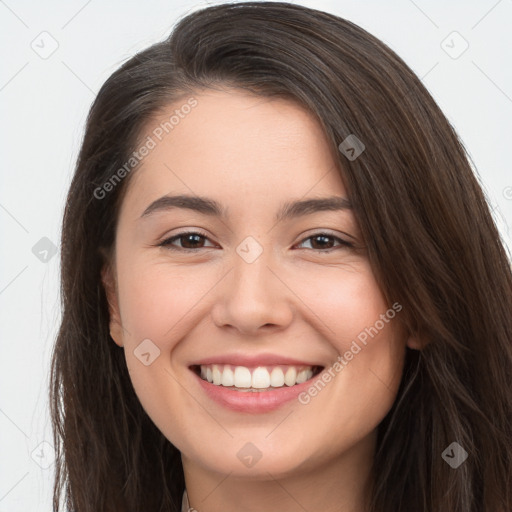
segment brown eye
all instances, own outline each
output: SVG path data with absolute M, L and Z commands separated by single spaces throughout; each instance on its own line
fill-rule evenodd
M 165 240 L 157 245 L 165 247 L 172 250 L 195 250 L 204 248 L 209 247 L 203 245 L 208 238 L 204 234 L 197 232 L 185 232 L 173 236 Z M 181 247 L 174 245 L 175 240 L 181 242 Z
M 348 247 L 353 247 L 353 244 L 336 236 L 326 233 L 317 233 L 303 240 L 299 245 L 311 240 L 311 249 L 316 250 L 322 252 L 328 252 L 335 249 L 339 248 Z M 336 247 L 334 245 L 337 241 L 340 244 Z

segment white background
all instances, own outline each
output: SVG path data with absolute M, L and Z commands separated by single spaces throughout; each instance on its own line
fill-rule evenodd
M 51 438 L 47 399 L 49 360 L 59 321 L 59 254 L 42 263 L 31 250 L 43 236 L 59 246 L 60 226 L 65 198 L 81 141 L 86 114 L 101 85 L 118 66 L 138 51 L 166 37 L 178 18 L 208 3 L 196 1 L 159 0 L 133 2 L 86 0 L 33 2 L 12 0 L 0 1 L 0 36 L 1 40 L 0 101 L 2 133 L 0 205 L 1 263 L 0 270 L 0 512 L 50 511 L 53 476 L 52 451 Z M 511 122 L 512 112 L 512 0 L 451 1 L 401 0 L 393 2 L 323 0 L 294 2 L 337 14 L 365 28 L 395 50 L 422 79 L 462 139 L 473 160 L 506 243 L 512 248 L 508 224 L 512 224 Z M 455 30 L 470 44 L 467 50 L 454 60 L 440 44 Z M 42 59 L 31 46 L 51 48 L 52 37 L 59 46 L 49 58 Z M 462 41 L 451 35 L 444 44 L 453 46 L 452 53 L 461 48 Z

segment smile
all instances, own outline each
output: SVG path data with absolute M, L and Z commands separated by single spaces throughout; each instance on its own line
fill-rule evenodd
M 257 414 L 271 412 L 287 404 L 293 404 L 298 398 L 299 394 L 309 387 L 313 379 L 321 373 L 324 367 L 315 365 L 284 365 L 246 366 L 216 363 L 210 364 L 193 365 L 189 367 L 193 374 L 200 389 L 208 399 L 227 409 L 240 413 Z
M 259 392 L 282 388 L 286 386 L 291 387 L 309 380 L 320 372 L 323 367 L 317 366 L 305 366 L 283 365 L 250 367 L 242 366 L 236 366 L 228 364 L 211 364 L 191 367 L 203 380 L 218 386 L 222 386 L 241 391 L 248 391 Z

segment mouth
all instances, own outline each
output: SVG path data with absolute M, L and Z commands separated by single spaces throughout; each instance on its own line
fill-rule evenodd
M 272 365 L 252 367 L 227 364 L 206 364 L 204 365 L 193 365 L 189 367 L 202 381 L 224 389 L 239 392 L 267 393 L 296 387 L 308 382 L 318 375 L 325 367 L 317 365 Z

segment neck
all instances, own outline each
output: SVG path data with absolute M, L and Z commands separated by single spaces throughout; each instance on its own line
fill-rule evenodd
M 371 470 L 375 451 L 376 433 L 375 431 L 347 451 L 334 458 L 328 451 L 319 455 L 314 465 L 310 460 L 308 470 L 293 469 L 285 475 L 273 474 L 271 470 L 264 472 L 257 477 L 247 477 L 237 476 L 232 473 L 225 475 L 199 464 L 182 454 L 182 460 L 189 502 L 189 506 L 198 512 L 239 512 L 241 508 L 248 512 L 291 512 L 317 510 L 324 512 L 365 512 L 371 478 Z

